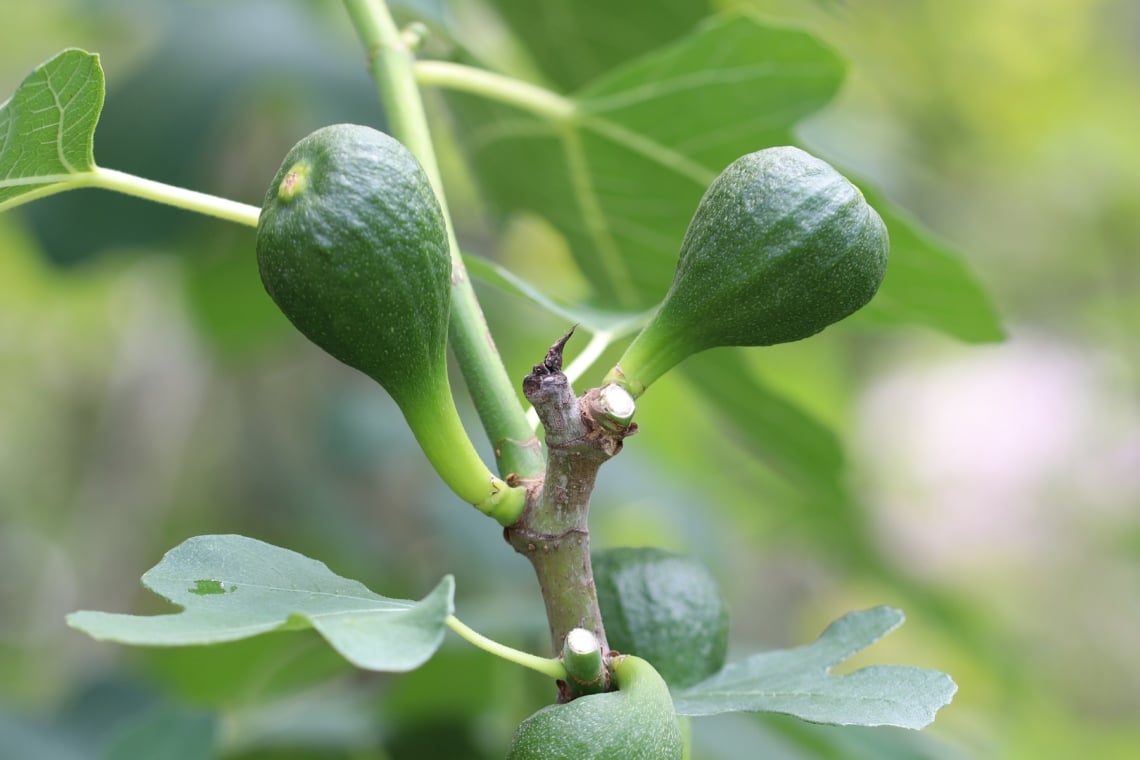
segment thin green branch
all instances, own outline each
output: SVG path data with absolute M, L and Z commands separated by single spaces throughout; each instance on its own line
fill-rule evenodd
M 535 85 L 468 66 L 442 62 L 418 62 L 414 70 L 419 84 L 443 87 L 475 95 L 524 110 L 538 117 L 563 126 L 558 132 L 576 200 L 599 255 L 599 263 L 608 276 L 603 281 L 607 286 L 607 295 L 621 303 L 628 301 L 632 292 L 629 273 L 625 268 L 597 201 L 577 124 L 577 108 L 574 101 Z
M 115 191 L 257 228 L 260 211 L 258 207 L 166 184 L 105 168 L 95 168 L 92 177 L 91 186 Z
M 527 422 L 524 409 L 494 343 L 464 266 L 448 209 L 439 168 L 432 143 L 423 102 L 415 79 L 413 55 L 383 0 L 345 0 L 345 7 L 367 51 L 371 73 L 389 121 L 389 129 L 419 160 L 431 182 L 444 212 L 452 258 L 452 296 L 450 342 L 481 421 L 492 443 L 500 472 L 504 474 L 514 473 L 525 478 L 538 477 L 545 467 L 540 448 Z
M 425 112 L 412 70 L 414 60 L 412 52 L 383 0 L 345 0 L 345 8 L 366 50 L 371 74 L 384 107 L 390 132 L 414 154 L 424 169 L 438 197 L 450 234 L 451 222 L 442 184 L 442 178 L 432 143 Z
M 473 645 L 503 659 L 513 662 L 550 677 L 556 680 L 566 680 L 566 671 L 559 659 L 541 657 L 512 648 L 484 636 L 473 630 L 453 615 L 449 615 L 445 620 L 446 624 L 456 633 Z
M 478 96 L 527 111 L 533 115 L 562 127 L 559 134 L 570 178 L 581 213 L 599 256 L 599 263 L 608 275 L 609 294 L 620 302 L 628 301 L 633 290 L 629 272 L 625 266 L 598 203 L 581 137 L 581 131 L 593 132 L 705 186 L 716 174 L 667 147 L 598 116 L 584 112 L 576 101 L 541 87 L 506 76 L 459 64 L 436 61 L 420 61 L 413 66 L 416 79 L 421 85 L 445 88 Z
M 417 81 L 422 85 L 468 93 L 521 109 L 555 124 L 572 124 L 582 131 L 592 132 L 690 180 L 704 188 L 717 176 L 715 172 L 671 148 L 590 111 L 589 105 L 533 84 L 466 65 L 437 61 L 418 61 L 414 67 Z
M 575 101 L 541 87 L 510 77 L 465 65 L 441 61 L 417 61 L 414 68 L 416 80 L 421 86 L 445 88 L 465 92 L 516 107 L 553 122 L 566 122 L 574 119 L 578 113 Z
M 115 170 L 98 167 L 91 171 L 38 177 L 6 182 L 8 186 L 20 184 L 43 184 L 43 186 L 15 197 L 0 205 L 0 212 L 31 201 L 65 191 L 84 188 L 97 188 L 109 190 L 253 227 L 257 227 L 260 211 L 258 207 L 147 179 Z

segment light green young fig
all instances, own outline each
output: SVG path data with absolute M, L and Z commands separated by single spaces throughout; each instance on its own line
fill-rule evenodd
M 493 476 L 472 446 L 457 413 L 448 380 L 446 359 L 451 267 L 446 229 L 439 203 L 421 166 L 406 148 L 386 134 L 365 126 L 341 124 L 322 128 L 302 139 L 287 155 L 267 193 L 258 224 L 256 245 L 259 270 L 266 290 L 289 320 L 307 337 L 337 359 L 371 376 L 392 395 L 432 464 L 455 493 L 505 524 L 513 522 L 523 507 L 523 493 Z
M 814 334 L 859 309 L 873 297 L 884 277 L 889 247 L 887 228 L 859 190 L 830 165 L 795 147 L 774 147 L 740 157 L 714 180 L 700 202 L 683 241 L 674 280 L 659 309 L 606 378 L 639 396 L 647 386 L 690 354 L 718 346 L 759 346 L 799 340 Z
M 581 697 L 565 704 L 548 706 L 531 715 L 516 729 L 506 760 L 682 760 L 683 740 L 667 685 L 647 661 L 632 655 L 625 655 L 615 659 L 611 671 L 617 690 Z
M 693 685 L 720 671 L 727 657 L 729 618 L 728 606 L 711 571 L 696 558 L 651 547 L 621 547 L 598 552 L 591 558 L 598 600 L 609 646 L 616 651 L 637 655 L 649 661 L 671 687 L 681 688 Z

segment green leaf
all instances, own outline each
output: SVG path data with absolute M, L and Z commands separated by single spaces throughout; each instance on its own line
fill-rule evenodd
M 656 0 L 650 14 L 641 3 L 615 3 L 610 0 L 493 0 L 492 4 L 530 55 L 545 77 L 561 89 L 573 89 L 631 58 L 671 41 L 688 31 L 709 13 L 708 3 L 698 0 Z
M 944 741 L 930 733 L 891 727 L 868 727 L 834 726 L 809 723 L 788 716 L 775 714 L 738 714 L 715 718 L 715 727 L 707 725 L 713 721 L 702 721 L 694 734 L 694 756 L 703 760 L 737 760 L 744 757 L 786 760 L 968 760 L 976 756 Z
M 720 413 L 720 425 L 732 434 L 734 441 L 745 444 L 773 469 L 796 484 L 800 488 L 807 489 L 831 499 L 845 491 L 843 480 L 846 464 L 842 445 L 833 431 L 808 413 L 764 385 L 747 366 L 738 349 L 720 349 L 696 354 L 682 365 L 684 374 L 694 382 L 710 405 Z
M 658 302 L 671 282 L 679 247 L 689 220 L 708 184 L 728 163 L 747 152 L 792 141 L 791 128 L 797 120 L 821 107 L 835 94 L 843 75 L 843 65 L 837 55 L 803 31 L 766 26 L 748 17 L 712 18 L 685 39 L 627 64 L 582 89 L 577 95 L 578 116 L 567 124 L 557 124 L 507 106 L 469 96 L 451 96 L 464 127 L 460 132 L 488 197 L 503 211 L 530 210 L 547 219 L 568 239 L 572 253 L 605 306 L 624 310 L 643 309 Z
M 492 261 L 470 254 L 463 254 L 464 263 L 471 276 L 504 292 L 524 298 L 553 314 L 578 325 L 592 333 L 606 332 L 617 338 L 634 332 L 646 323 L 651 315 L 652 311 L 632 312 L 612 311 L 594 308 L 586 304 L 569 304 L 546 294 L 509 270 Z
M 747 711 L 783 713 L 816 723 L 870 726 L 886 725 L 919 730 L 932 722 L 936 711 L 948 704 L 958 688 L 948 676 L 938 671 L 904 666 L 870 666 L 842 676 L 828 675 L 832 668 L 901 625 L 905 617 L 900 610 L 884 606 L 847 614 L 832 623 L 813 644 L 798 648 L 761 653 L 725 667 L 721 672 L 690 688 L 673 695 L 677 714 L 695 716 Z
M 906 213 L 892 206 L 882 195 L 864 186 L 864 193 L 886 222 L 890 236 L 890 258 L 884 283 L 875 298 L 856 317 L 867 322 L 883 324 L 918 324 L 928 326 L 967 342 L 989 342 L 1003 340 L 1004 332 L 1000 319 L 990 298 L 963 258 L 946 246 L 935 243 Z
M 602 305 L 623 309 L 643 309 L 661 300 L 672 279 L 679 248 L 689 221 L 706 186 L 729 163 L 744 154 L 775 145 L 795 143 L 794 128 L 800 120 L 823 107 L 837 92 L 845 67 L 833 51 L 805 32 L 767 25 L 748 17 L 711 18 L 682 40 L 627 63 L 584 86 L 574 98 L 579 115 L 568 123 L 552 123 L 544 117 L 469 96 L 451 95 L 451 102 L 465 127 L 460 134 L 489 200 L 503 213 L 524 210 L 543 216 L 561 232 Z M 931 242 L 915 223 L 870 187 L 863 190 L 887 223 L 893 244 L 884 288 L 858 318 L 867 324 L 922 324 L 967 341 L 992 341 L 1002 337 L 1001 324 L 985 291 L 964 261 L 949 248 Z
M 170 646 L 208 644 L 238 640 L 270 631 L 315 628 L 337 651 L 356 666 L 369 670 L 398 672 L 414 669 L 431 657 L 443 639 L 446 618 L 453 612 L 454 579 L 447 575 L 428 596 L 418 602 L 386 598 L 373 593 L 359 583 L 333 574 L 324 564 L 291 551 L 234 534 L 192 537 L 175 548 L 141 578 L 144 586 L 185 609 L 177 614 L 142 616 L 86 611 L 69 614 L 67 623 L 97 639 L 135 645 Z
M 700 393 L 702 399 L 716 414 L 715 426 L 731 444 L 749 452 L 792 486 L 795 497 L 788 500 L 785 527 L 796 525 L 818 543 L 826 546 L 834 559 L 873 556 L 863 514 L 848 487 L 846 456 L 840 439 L 831 428 L 764 383 L 748 368 L 741 349 L 722 348 L 697 354 L 682 364 L 681 371 Z M 757 499 L 746 497 L 732 501 L 743 504 L 755 504 Z
M 94 131 L 102 108 L 104 96 L 104 78 L 98 56 L 79 49 L 67 49 L 33 70 L 17 89 L 11 98 L 0 105 L 0 211 L 38 197 L 63 189 L 60 185 L 95 169 L 93 150 Z

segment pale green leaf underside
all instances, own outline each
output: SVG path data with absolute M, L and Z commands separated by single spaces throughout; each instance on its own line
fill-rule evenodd
M 0 105 L 0 210 L 16 203 L 46 194 L 55 186 L 95 169 L 93 150 L 94 131 L 102 108 L 104 96 L 104 78 L 98 56 L 79 49 L 66 49 L 32 71 L 9 99 Z
M 291 551 L 238 535 L 208 535 L 191 538 L 165 554 L 161 562 L 142 576 L 142 585 L 184 609 L 176 614 L 144 616 L 85 611 L 69 614 L 68 624 L 98 639 L 133 645 L 162 646 L 213 644 L 241 639 L 276 630 L 314 628 L 343 656 L 357 666 L 369 670 L 398 672 L 414 669 L 430 658 L 443 640 L 446 619 L 453 611 L 454 581 L 448 575 L 420 602 L 380 597 L 358 582 L 337 576 L 322 563 Z
M 938 710 L 949 703 L 957 688 L 948 675 L 937 671 L 905 666 L 870 666 L 842 676 L 829 676 L 829 670 L 899 626 L 905 618 L 901 611 L 885 606 L 847 614 L 832 623 L 814 643 L 803 647 L 762 653 L 729 665 L 714 676 L 673 696 L 676 709 L 680 715 L 697 716 L 746 711 L 783 713 L 813 722 L 841 725 L 877 726 L 884 725 L 918 729 L 930 724 Z

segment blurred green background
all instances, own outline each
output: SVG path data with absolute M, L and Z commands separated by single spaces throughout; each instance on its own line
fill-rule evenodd
M 707 719 L 694 724 L 695 758 L 1135 758 L 1140 746 L 1140 186 L 1140 7 L 1129 0 L 834 0 L 814 2 L 726 2 L 814 30 L 849 59 L 850 76 L 839 100 L 799 132 L 817 153 L 875 184 L 966 257 L 996 302 L 1010 336 L 1003 344 L 967 345 L 921 329 L 842 331 L 754 354 L 759 376 L 841 435 L 870 557 L 847 557 L 770 468 L 714 429 L 714 411 L 692 399 L 684 378 L 663 381 L 638 414 L 644 432 L 603 472 L 593 517 L 595 545 L 656 544 L 700 555 L 723 582 L 733 609 L 733 654 L 808 642 L 844 610 L 888 602 L 908 611 L 909 623 L 858 660 L 915 664 L 951 672 L 961 691 L 926 733 L 819 728 L 781 719 Z M 166 611 L 136 580 L 170 547 L 197 533 L 242 533 L 302 552 L 386 595 L 419 598 L 449 571 L 458 577 L 458 615 L 477 629 L 533 651 L 544 651 L 545 623 L 532 573 L 484 518 L 456 503 L 424 462 L 395 407 L 379 389 L 302 341 L 267 300 L 256 277 L 252 231 L 106 193 L 81 191 L 43 200 L 0 217 L 0 758 L 200 758 L 213 745 L 238 758 L 497 758 L 515 724 L 551 696 L 546 682 L 453 641 L 424 669 L 402 677 L 354 673 L 311 634 L 279 634 L 207 650 L 139 651 L 95 643 L 64 626 L 71 610 Z M 0 97 L 7 97 L 32 67 L 68 45 L 101 52 L 109 89 L 95 147 L 99 164 L 258 205 L 283 153 L 303 134 L 332 121 L 384 123 L 353 33 L 338 3 L 43 1 L 6 5 L 0 25 Z M 555 251 L 537 268 L 571 292 L 579 284 L 547 227 L 517 219 L 499 236 L 453 153 L 443 153 L 461 233 L 472 249 L 519 266 L 536 243 Z M 507 295 L 480 290 L 512 376 L 521 378 L 566 325 Z M 482 6 L 457 0 L 450 15 L 435 1 L 418 4 L 503 61 L 512 58 L 506 27 Z

